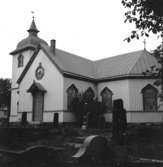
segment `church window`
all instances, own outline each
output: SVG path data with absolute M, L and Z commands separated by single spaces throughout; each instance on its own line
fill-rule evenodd
M 95 94 L 92 88 L 90 87 L 85 91 L 84 96 L 85 100 L 88 101 L 92 101 L 94 99 L 95 95 Z
M 147 112 L 150 112 L 157 111 L 157 94 L 158 92 L 156 88 L 149 84 L 147 86 L 142 89 L 143 101 L 143 110 Z
M 24 56 L 21 54 L 18 56 L 18 67 L 23 67 Z
M 71 109 L 72 101 L 73 101 L 76 96 L 77 98 L 78 90 L 73 83 L 67 90 L 67 108 L 69 112 Z
M 109 88 L 105 87 L 101 92 L 102 102 L 105 106 L 107 111 L 110 111 L 111 113 L 112 109 L 112 97 L 113 93 L 112 92 Z

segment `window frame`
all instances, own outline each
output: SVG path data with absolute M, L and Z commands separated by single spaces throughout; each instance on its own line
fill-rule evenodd
M 153 86 L 149 84 L 143 88 L 141 92 L 142 92 L 143 107 L 143 111 L 146 112 L 157 112 L 158 110 L 158 97 L 157 99 L 158 90 Z M 151 100 L 155 103 L 155 110 L 148 110 L 146 109 L 150 107 L 149 106 L 147 107 L 145 106 L 150 104 L 146 102 L 150 101 L 152 101 L 148 99 L 152 99 L 150 98 L 154 98 L 154 100 Z M 152 90 L 152 93 L 155 93 L 150 97 L 146 96 L 147 90 Z
M 18 62 L 17 67 L 20 68 L 18 67 L 23 67 L 24 61 L 24 56 L 21 54 L 20 53 L 17 59 Z
M 67 111 L 70 111 L 71 109 L 71 104 L 73 100 L 73 98 L 75 98 L 77 96 L 78 92 L 78 90 L 74 84 L 72 84 L 72 85 L 68 87 L 66 91 L 67 93 Z M 71 90 L 75 91 L 75 96 L 74 97 L 70 96 L 69 91 Z M 71 95 L 72 95 L 72 94 L 71 93 Z
M 101 96 L 101 100 L 102 102 L 106 107 L 107 112 L 111 112 L 113 108 L 113 92 L 107 87 L 103 88 L 103 89 L 100 94 Z M 107 102 L 105 98 L 105 101 L 103 95 L 106 91 L 107 92 L 109 93 L 109 96 L 107 96 L 111 98 L 108 99 L 109 105 L 111 102 L 111 107 L 109 107 L 107 103 L 105 102 Z

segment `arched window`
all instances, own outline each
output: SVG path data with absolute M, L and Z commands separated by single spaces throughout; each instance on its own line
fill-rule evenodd
M 24 57 L 21 53 L 18 57 L 18 67 L 22 67 L 23 65 Z
M 67 90 L 67 110 L 70 111 L 71 110 L 71 106 L 73 99 L 77 96 L 78 92 L 78 90 L 73 83 Z
M 95 94 L 92 88 L 90 87 L 85 91 L 84 95 L 85 101 L 92 101 L 94 99 L 95 95 Z
M 142 89 L 143 101 L 143 110 L 146 111 L 150 112 L 150 111 L 154 112 L 152 111 L 157 111 L 157 94 L 158 92 L 156 88 L 149 84 L 147 86 Z
M 106 107 L 107 111 L 110 111 L 111 113 L 112 109 L 112 97 L 113 93 L 112 92 L 109 88 L 105 87 L 101 92 L 102 102 Z

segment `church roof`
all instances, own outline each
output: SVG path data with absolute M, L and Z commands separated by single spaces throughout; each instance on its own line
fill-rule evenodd
M 158 66 L 157 60 L 148 52 L 145 50 L 139 50 L 141 51 L 137 51 L 124 54 L 96 61 L 94 63 L 96 67 L 96 75 L 97 79 L 111 78 L 127 76 L 138 76 L 143 75 L 143 72 L 145 72 L 150 69 L 151 66 Z
M 49 46 L 42 44 L 42 48 L 51 58 L 59 67 L 62 71 L 64 73 L 74 74 L 94 79 L 95 75 L 94 65 L 92 61 L 81 57 L 64 51 L 63 50 L 57 49 L 55 51 L 55 56 L 54 54 L 50 48 Z
M 59 67 L 62 71 L 64 73 L 68 73 L 71 75 L 78 75 L 92 79 L 100 79 L 111 78 L 127 76 L 143 76 L 143 72 L 145 72 L 150 69 L 151 66 L 158 66 L 157 60 L 148 52 L 146 50 L 142 50 L 129 53 L 116 56 L 96 61 L 92 61 L 75 55 L 58 49 L 56 49 L 55 54 L 55 56 L 47 45 L 42 45 L 43 48 L 46 52 Z
M 48 57 L 53 64 L 57 67 L 62 74 L 67 75 L 73 77 L 85 79 L 92 81 L 99 81 L 117 79 L 127 77 L 144 77 L 143 71 L 144 72 L 145 72 L 150 69 L 151 66 L 159 66 L 157 61 L 148 51 L 144 50 L 137 51 L 120 55 L 100 60 L 94 61 L 89 60 L 70 53 L 63 51 L 59 49 L 56 49 L 54 54 L 53 52 L 49 46 L 45 44 L 40 44 L 39 50 L 40 49 L 42 49 Z M 34 53 L 34 54 L 24 70 L 18 80 L 18 83 L 20 83 L 24 76 L 27 71 L 37 55 L 38 51 Z
M 28 36 L 28 37 L 24 39 L 19 42 L 16 49 L 19 49 L 27 47 L 32 45 L 33 47 L 37 47 L 38 44 L 43 43 L 47 44 L 44 40 L 36 36 L 31 35 L 33 36 Z
M 103 59 L 102 60 L 92 61 L 76 55 L 61 50 L 56 48 L 52 49 L 45 41 L 37 36 L 39 31 L 36 26 L 34 16 L 32 22 L 28 31 L 29 35 L 28 37 L 24 39 L 19 42 L 16 49 L 11 54 L 13 55 L 21 51 L 28 49 L 34 49 L 34 54 L 29 61 L 24 69 L 17 82 L 20 83 L 23 78 L 28 70 L 35 59 L 40 49 L 42 49 L 48 57 L 52 63 L 56 66 L 63 75 L 72 77 L 85 79 L 91 81 L 102 81 L 107 80 L 118 79 L 126 77 L 144 77 L 143 73 L 150 69 L 151 66 L 158 66 L 157 60 L 148 52 L 144 48 L 144 50 L 137 51 L 116 56 Z

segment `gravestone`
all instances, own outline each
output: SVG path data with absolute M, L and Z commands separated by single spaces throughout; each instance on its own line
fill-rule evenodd
M 114 155 L 110 152 L 109 153 L 110 149 L 108 147 L 108 142 L 106 138 L 101 136 L 96 135 L 92 135 L 92 136 L 87 137 L 84 142 L 79 149 L 76 154 L 72 156 L 72 157 L 80 162 L 87 163 L 99 163 L 108 161 L 109 159 L 108 157 L 110 156 L 110 158 Z
M 53 125 L 56 127 L 58 126 L 59 122 L 59 114 L 58 113 L 54 113 Z
M 50 164 L 49 163 L 55 164 L 53 163 L 61 163 L 62 161 L 63 154 L 64 150 L 63 148 L 55 148 L 48 146 L 38 146 L 40 145 L 36 146 L 38 145 L 27 148 L 19 157 L 19 160 L 23 162 L 24 163 L 30 162 L 31 165 L 31 163 L 33 164 L 46 163 Z
M 113 105 L 113 116 L 112 129 L 113 141 L 117 144 L 124 144 L 124 139 L 126 132 L 127 126 L 126 115 L 126 111 L 123 106 L 123 102 L 122 99 L 116 99 L 118 100 L 114 100 Z
M 27 124 L 27 112 L 23 112 L 22 115 L 21 124 L 22 126 L 26 126 Z
M 63 160 L 65 149 L 61 147 L 53 147 L 42 145 L 34 145 L 36 146 L 31 146 L 23 150 L 2 150 L 1 148 L 0 153 L 1 153 L 13 159 L 12 162 L 16 166 L 21 166 L 19 167 L 28 166 L 42 166 L 42 164 L 50 164 L 50 166 L 55 164 L 59 164 L 63 163 Z

